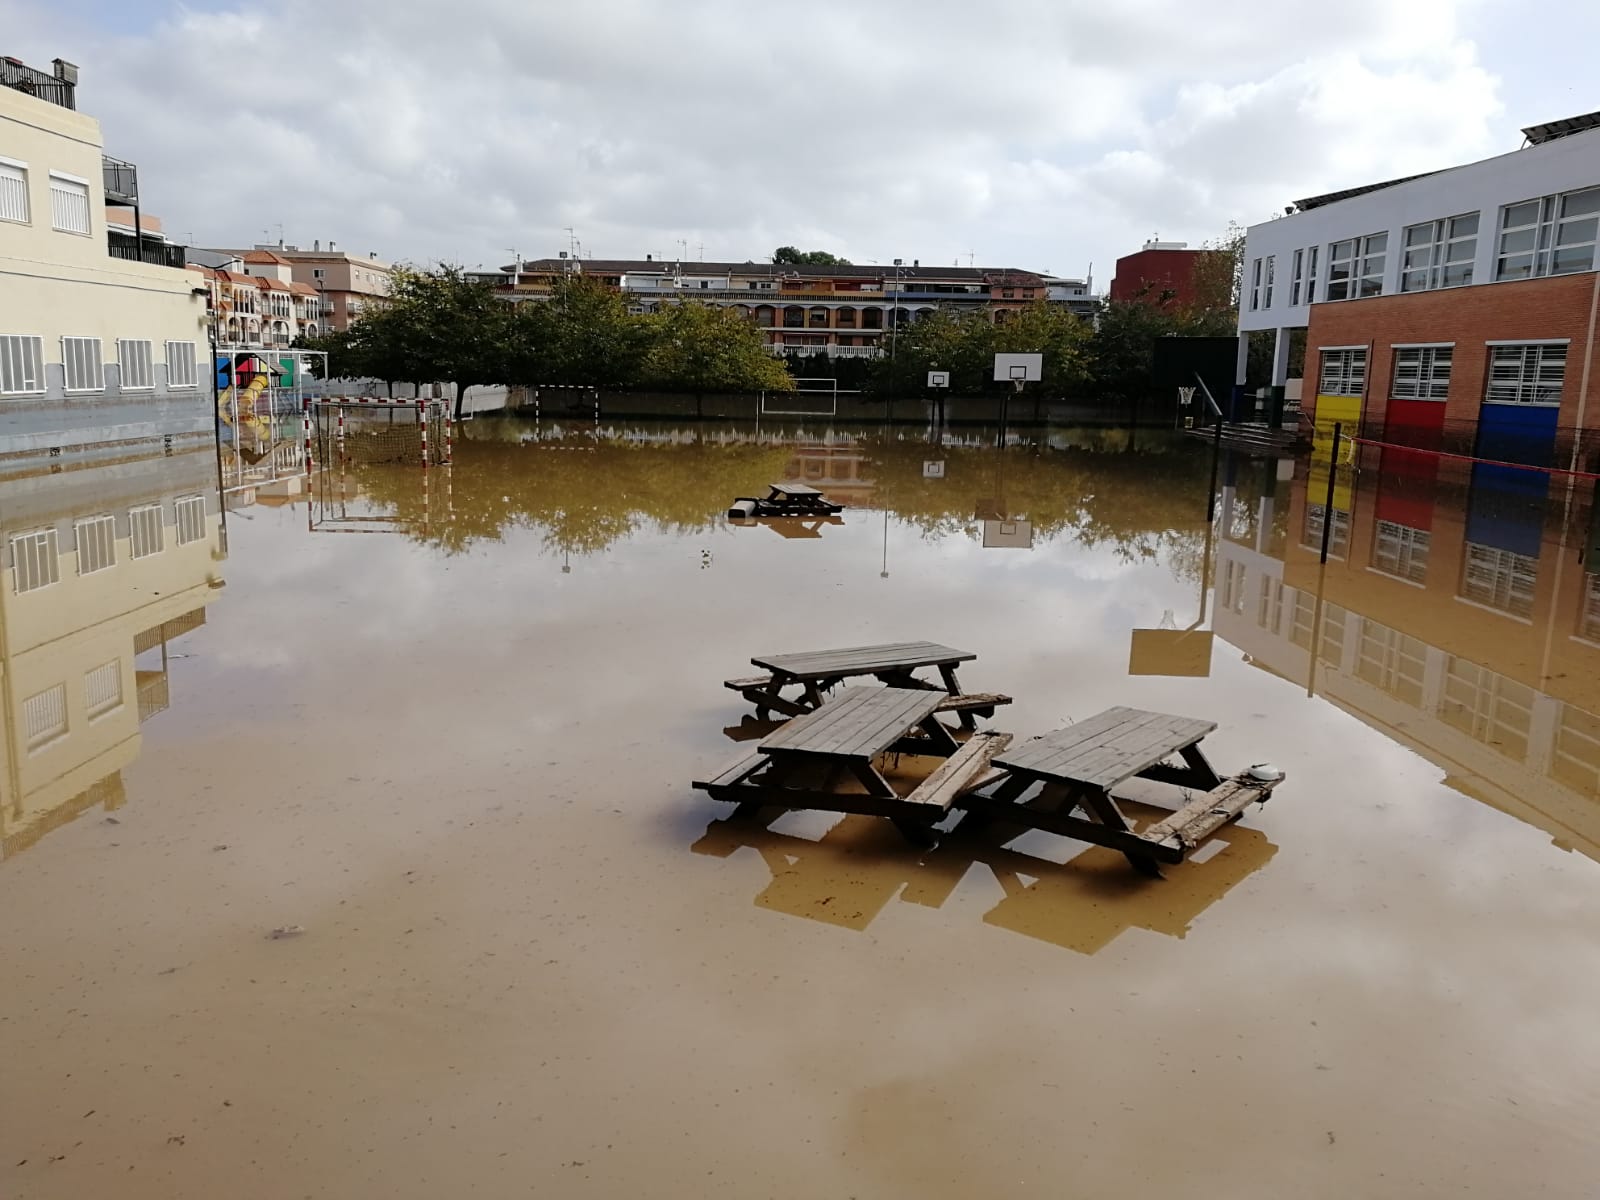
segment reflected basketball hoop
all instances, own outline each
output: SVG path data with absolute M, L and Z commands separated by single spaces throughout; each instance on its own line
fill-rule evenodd
M 927 387 L 931 389 L 948 389 L 950 385 L 949 371 L 934 370 L 928 372 L 927 381 Z

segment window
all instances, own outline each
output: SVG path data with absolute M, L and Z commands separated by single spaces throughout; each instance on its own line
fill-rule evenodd
M 1230 559 L 1223 563 L 1223 572 L 1221 580 L 1221 593 L 1219 599 L 1219 608 L 1239 614 L 1243 613 L 1246 599 L 1245 594 L 1246 566 L 1243 562 Z
M 1513 759 L 1521 760 L 1526 758 L 1534 694 L 1531 689 L 1468 661 L 1452 656 L 1447 663 L 1440 713 L 1441 720 Z
M 1394 370 L 1390 393 L 1392 398 L 1442 400 L 1447 399 L 1453 354 L 1453 346 L 1396 346 L 1394 350 Z
M 21 594 L 56 583 L 59 578 L 58 543 L 55 529 L 46 529 L 14 537 L 11 541 L 12 560 L 15 592 Z
M 1545 405 L 1559 405 L 1564 381 L 1567 346 L 1563 344 L 1533 344 L 1495 345 L 1490 347 L 1489 377 L 1485 397 L 1485 403 Z
M 1361 238 L 1349 239 L 1331 244 L 1329 248 L 1329 278 L 1326 296 L 1329 301 L 1380 295 L 1386 263 L 1387 233 L 1375 233 Z
M 15 395 L 38 394 L 45 390 L 42 357 L 42 339 L 34 336 L 6 335 L 0 337 L 0 395 Z
M 180 497 L 175 503 L 177 544 L 181 546 L 201 540 L 205 537 L 205 502 L 203 496 Z
M 50 176 L 50 185 L 53 228 L 58 231 L 87 235 L 90 231 L 89 198 L 89 189 L 86 181 L 52 172 Z
M 130 510 L 132 558 L 139 559 L 153 555 L 163 550 L 162 507 L 158 504 L 143 506 Z
M 192 342 L 176 342 L 170 341 L 166 343 L 167 381 L 169 389 L 192 388 L 197 387 L 196 344 Z
M 1324 664 L 1338 670 L 1343 662 L 1345 641 L 1350 614 L 1343 607 L 1331 602 L 1325 602 L 1323 608 L 1322 640 L 1318 656 Z
M 1284 602 L 1284 586 L 1281 580 L 1264 574 L 1260 581 L 1257 620 L 1258 625 L 1275 635 L 1281 631 Z
M 0 220 L 27 223 L 31 220 L 27 182 L 27 173 L 25 164 L 10 159 L 0 159 Z
M 1309 650 L 1312 644 L 1312 637 L 1316 615 L 1315 599 L 1313 595 L 1302 590 L 1296 590 L 1290 635 L 1293 644 L 1303 649 Z
M 1425 582 L 1431 538 L 1429 532 L 1389 521 L 1379 520 L 1376 525 L 1371 564 L 1376 569 L 1386 574 L 1418 583 Z
M 86 575 L 115 566 L 115 535 L 114 518 L 108 514 L 80 520 L 75 523 L 75 534 L 79 576 Z
M 1329 535 L 1329 557 L 1344 559 L 1347 548 L 1350 528 L 1350 513 L 1335 509 L 1333 513 L 1333 525 Z M 1306 548 L 1320 550 L 1323 533 L 1325 509 L 1323 505 L 1308 505 L 1306 510 L 1303 544 Z
M 1495 280 L 1502 281 L 1589 271 L 1595 266 L 1595 250 L 1600 213 L 1600 186 L 1579 191 L 1533 199 L 1506 206 L 1502 211 Z
M 1524 618 L 1532 617 L 1537 575 L 1537 559 L 1490 547 L 1467 542 L 1461 597 L 1503 613 Z
M 1567 704 L 1563 704 L 1555 738 L 1553 759 L 1550 772 L 1553 777 L 1590 795 L 1600 792 L 1600 717 Z
M 1417 639 L 1367 619 L 1363 619 L 1355 669 L 1356 676 L 1414 707 L 1421 707 L 1427 646 Z
M 25 699 L 23 706 L 23 719 L 27 752 L 32 753 L 65 735 L 68 730 L 65 684 L 60 684 Z
M 1321 351 L 1321 371 L 1318 388 L 1319 394 L 1334 396 L 1360 396 L 1364 395 L 1367 354 L 1366 348 L 1345 348 Z
M 1305 251 L 1298 249 L 1294 252 L 1292 260 L 1290 306 L 1299 306 L 1302 287 Z
M 1265 260 L 1265 269 L 1262 307 L 1268 309 L 1272 308 L 1275 273 L 1275 256 L 1268 256 Z
M 321 268 L 314 268 L 312 271 L 313 278 L 317 280 L 321 280 L 325 278 L 325 270 Z
M 1318 277 L 1318 263 L 1319 247 L 1313 246 L 1308 249 L 1307 256 L 1307 271 L 1305 293 L 1305 304 L 1315 303 L 1315 294 Z
M 120 660 L 113 659 L 86 673 L 84 677 L 85 707 L 88 718 L 92 721 L 121 707 L 123 699 L 122 692 L 122 674 Z
M 119 339 L 118 346 L 121 387 L 126 390 L 148 390 L 153 388 L 153 368 L 152 343 L 147 340 L 137 340 Z
M 1472 282 L 1480 214 L 1472 213 L 1411 226 L 1405 229 L 1400 284 L 1401 291 L 1410 292 L 1467 285 Z
M 87 337 L 62 337 L 62 348 L 65 377 L 65 390 L 83 392 L 100 391 L 104 388 L 103 365 L 100 339 Z
M 1251 311 L 1257 311 L 1260 307 L 1260 302 L 1262 286 L 1262 259 L 1258 257 L 1252 260 L 1251 273 L 1252 280 L 1251 285 L 1249 306 Z
M 1600 642 L 1600 575 L 1587 574 L 1583 609 L 1580 614 L 1578 636 L 1589 641 Z

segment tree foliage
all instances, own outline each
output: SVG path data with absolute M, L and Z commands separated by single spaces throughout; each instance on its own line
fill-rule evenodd
M 774 251 L 772 260 L 775 264 L 797 265 L 852 266 L 851 261 L 822 250 L 799 251 L 795 246 L 780 246 Z
M 762 331 L 734 309 L 689 302 L 670 305 L 646 318 L 650 345 L 644 359 L 644 378 L 649 385 L 665 390 L 681 390 L 695 393 L 788 390 L 796 386 L 785 365 L 767 351 Z
M 1068 310 L 1041 300 L 1023 309 L 1009 311 L 998 325 L 988 311 L 958 313 L 939 308 L 921 319 L 905 324 L 885 341 L 894 353 L 877 361 L 871 389 L 882 394 L 927 395 L 926 381 L 930 371 L 946 371 L 950 377 L 949 395 L 978 395 L 1010 386 L 993 382 L 993 355 L 1003 352 L 1034 352 L 1043 354 L 1044 377 L 1035 394 L 1050 398 L 1081 394 L 1088 380 L 1089 346 L 1094 335 L 1090 326 Z

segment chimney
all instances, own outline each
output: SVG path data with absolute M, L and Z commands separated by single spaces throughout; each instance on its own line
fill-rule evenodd
M 913 268 L 920 268 L 920 259 L 913 259 Z
M 329 252 L 333 253 L 337 252 L 337 244 L 334 240 L 330 240 L 329 245 Z
M 647 262 L 653 261 L 653 254 L 647 252 L 646 259 Z
M 320 252 L 320 239 L 316 239 L 318 240 L 314 240 L 314 252 Z
M 376 261 L 377 256 L 375 251 L 369 251 L 369 259 Z

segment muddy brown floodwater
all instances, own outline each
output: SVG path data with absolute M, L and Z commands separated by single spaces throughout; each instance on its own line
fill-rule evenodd
M 938 447 L 911 433 L 634 428 L 591 440 L 480 420 L 449 471 L 367 467 L 319 490 L 318 503 L 233 496 L 224 555 L 210 457 L 193 455 L 0 480 L 0 640 L 5 726 L 0 823 L 0 1195 L 10 1198 L 864 1197 L 1594 1197 L 1600 1172 L 1600 807 L 1600 584 L 1583 567 L 1593 540 L 1589 495 L 1498 493 L 1469 477 L 1363 474 L 1326 515 L 1307 463 L 1228 463 L 1222 518 L 1206 535 L 1206 449 L 1057 431 L 1046 445 L 997 450 L 984 430 Z M 1267 757 L 1290 772 L 1277 797 L 1159 882 L 1139 878 L 1118 855 L 1037 833 L 1006 843 L 958 835 L 918 852 L 880 820 L 807 814 L 742 825 L 688 782 L 732 755 L 748 709 L 720 684 L 760 653 L 918 638 L 974 650 L 962 684 L 1017 697 L 992 723 L 1025 737 L 1121 703 L 1217 720 L 1206 750 L 1227 771 Z M 730 527 L 720 516 L 729 499 L 780 477 L 811 480 L 849 505 L 839 524 Z M 78 521 L 111 514 L 111 565 Z M 158 552 L 136 513 L 156 503 L 166 523 Z M 1328 520 L 1335 558 L 1321 571 L 1314 548 Z

